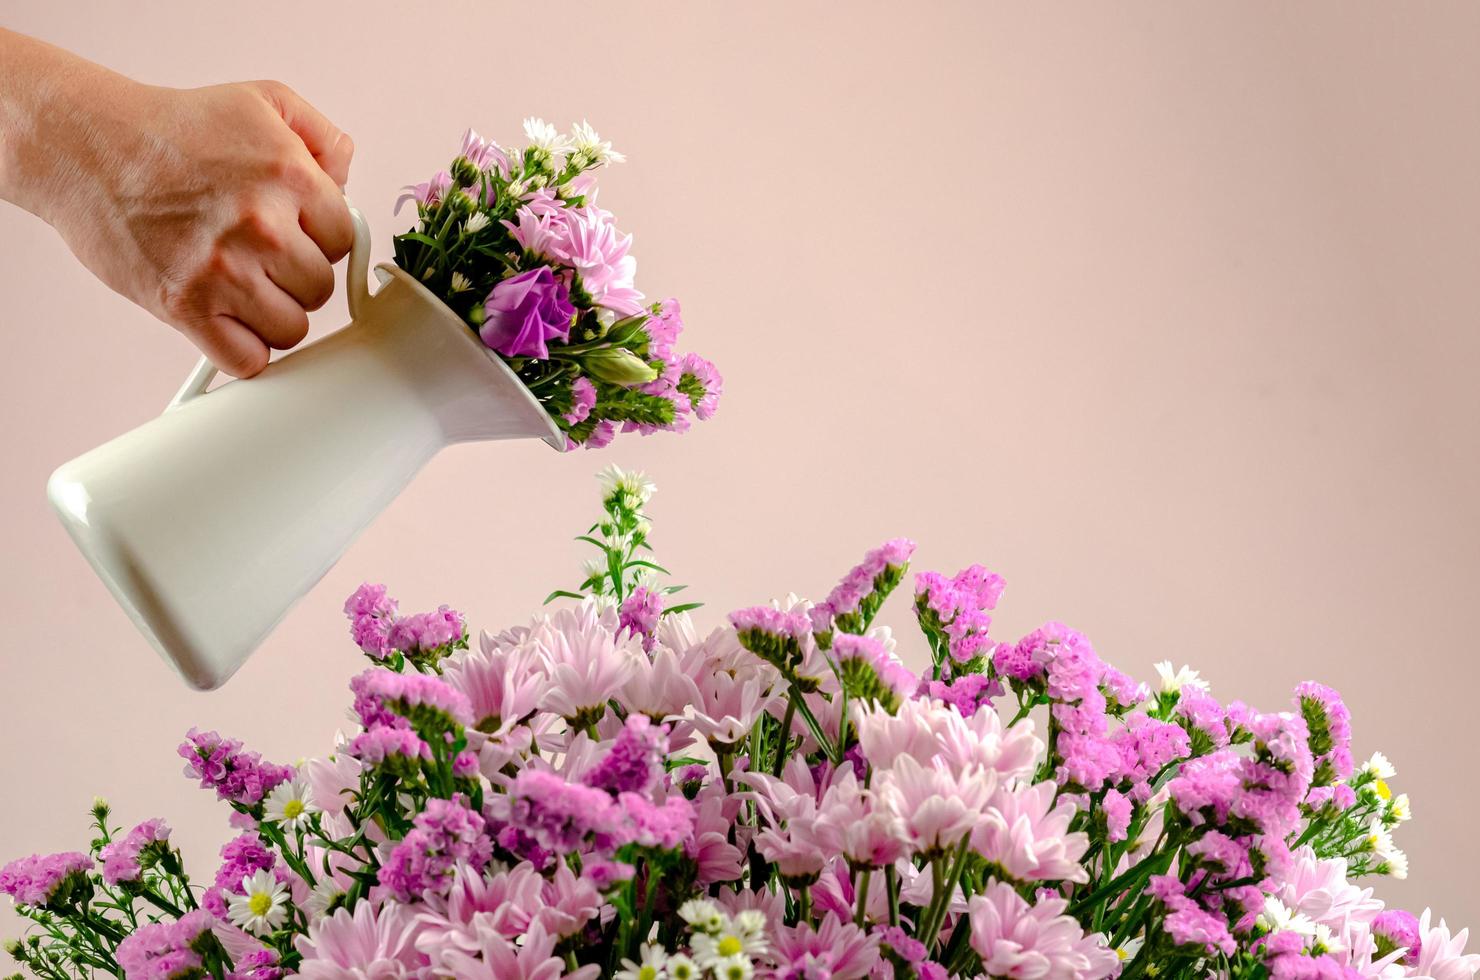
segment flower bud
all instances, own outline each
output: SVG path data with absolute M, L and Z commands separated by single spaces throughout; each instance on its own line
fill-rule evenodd
M 581 364 L 588 373 L 600 380 L 628 387 L 649 382 L 657 378 L 657 371 L 645 361 L 623 348 L 604 348 L 589 352 L 581 358 Z

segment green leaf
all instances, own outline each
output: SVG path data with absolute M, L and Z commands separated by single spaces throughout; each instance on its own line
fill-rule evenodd
M 664 567 L 652 561 L 644 559 L 630 559 L 623 568 L 642 567 L 652 569 L 666 575 L 672 573 Z
M 666 608 L 663 610 L 662 615 L 674 614 L 688 611 L 702 607 L 705 604 L 701 602 L 690 602 Z
M 544 599 L 544 604 L 548 604 L 558 598 L 567 598 L 581 600 L 586 597 L 581 594 L 564 590 L 554 590 Z

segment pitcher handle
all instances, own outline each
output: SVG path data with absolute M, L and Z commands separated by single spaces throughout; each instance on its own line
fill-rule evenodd
M 362 213 L 346 199 L 353 226 L 353 241 L 346 268 L 346 288 L 348 309 L 352 320 L 358 319 L 367 302 L 371 299 L 368 284 L 370 241 L 370 229 Z M 204 394 L 217 373 L 217 369 L 207 357 L 201 357 L 190 374 L 166 407 L 168 411 Z

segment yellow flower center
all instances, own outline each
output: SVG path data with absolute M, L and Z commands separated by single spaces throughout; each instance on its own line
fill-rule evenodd
M 259 892 L 250 897 L 247 904 L 249 910 L 253 916 L 259 917 L 265 917 L 271 909 L 273 904 L 271 896 L 267 893 Z
M 284 820 L 291 820 L 296 819 L 304 813 L 305 807 L 303 801 L 298 799 L 290 799 L 284 806 Z
M 732 935 L 726 935 L 721 939 L 717 945 L 717 951 L 720 956 L 728 957 L 739 954 L 743 950 L 743 946 L 740 940 L 736 937 Z
M 1379 779 L 1374 782 L 1375 790 L 1381 799 L 1386 800 L 1391 799 L 1391 790 L 1385 780 Z
M 692 971 L 687 964 L 679 964 L 670 966 L 670 974 L 677 980 L 690 980 L 693 976 Z
M 656 968 L 650 965 L 643 965 L 638 972 L 638 976 L 639 980 L 657 980 L 658 975 Z
M 1129 959 L 1129 952 L 1125 948 L 1122 947 L 1116 948 L 1115 952 L 1118 958 L 1122 961 Z

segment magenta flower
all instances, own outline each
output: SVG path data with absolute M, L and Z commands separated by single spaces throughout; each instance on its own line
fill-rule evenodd
M 549 356 L 548 343 L 553 340 L 566 341 L 575 312 L 565 284 L 555 277 L 549 266 L 540 266 L 499 282 L 484 303 L 484 320 L 479 330 L 480 335 L 486 345 L 507 357 L 532 357 L 546 360 Z
M 44 906 L 54 901 L 64 899 L 71 885 L 93 868 L 93 862 L 88 855 L 78 852 L 67 852 L 49 855 L 35 855 L 10 862 L 0 869 L 0 893 L 8 895 L 19 905 Z

